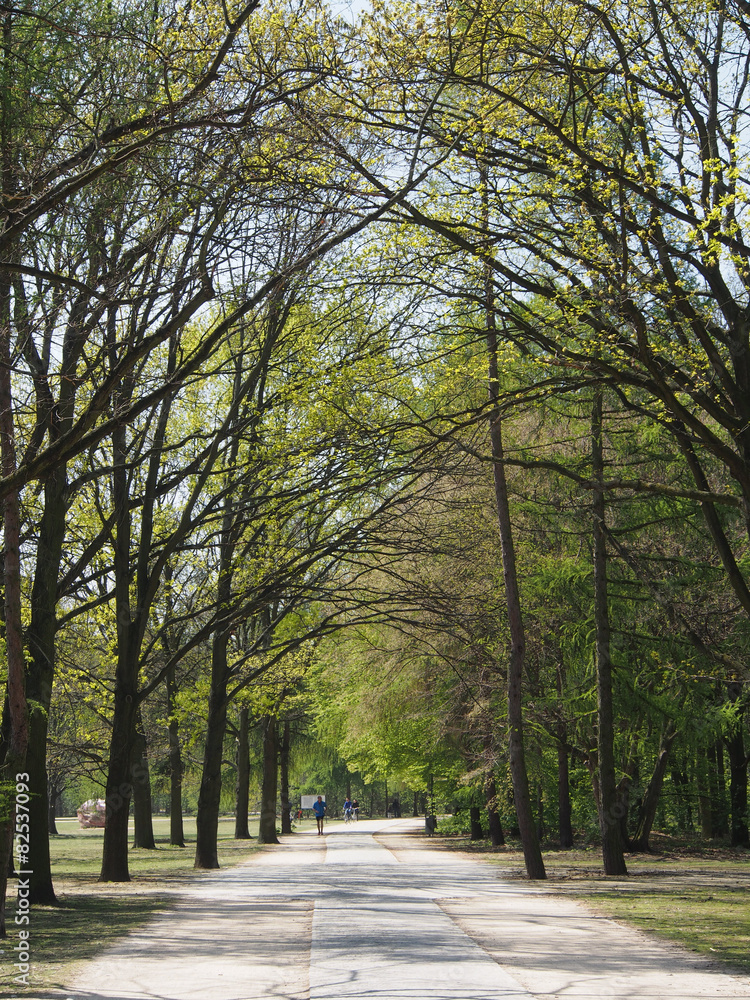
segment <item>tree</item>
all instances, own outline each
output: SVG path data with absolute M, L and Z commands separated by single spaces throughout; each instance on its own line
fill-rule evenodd
M 259 835 L 259 842 L 269 844 L 279 844 L 276 827 L 279 755 L 278 724 L 275 715 L 268 715 L 261 719 L 263 751 L 262 757 L 263 765 Z
M 605 873 L 609 875 L 625 875 L 627 871 L 623 856 L 620 819 L 617 813 L 618 802 L 614 758 L 614 715 L 610 637 L 610 619 L 607 576 L 607 557 L 605 531 L 606 511 L 603 489 L 599 488 L 594 493 L 592 509 L 593 517 L 593 545 L 594 615 L 596 632 L 597 716 L 599 815 Z M 592 478 L 601 485 L 604 478 L 602 392 L 595 391 L 592 409 Z
M 34 672 L 42 721 L 51 686 L 57 564 L 64 531 L 64 504 L 73 496 L 65 465 L 112 438 L 116 471 L 120 630 L 118 655 L 131 666 L 121 668 L 113 737 L 117 752 L 109 803 L 127 801 L 126 759 L 132 732 L 132 688 L 126 681 L 150 611 L 126 625 L 129 599 L 124 583 L 130 514 L 123 489 L 125 456 L 131 445 L 124 425 L 165 413 L 185 380 L 198 375 L 233 327 L 295 272 L 367 225 L 368 216 L 345 220 L 335 209 L 335 186 L 323 179 L 324 199 L 309 200 L 310 184 L 322 164 L 290 160 L 289 147 L 306 144 L 309 127 L 300 97 L 328 72 L 304 47 L 316 24 L 304 11 L 293 14 L 298 46 L 276 45 L 261 17 L 253 19 L 254 3 L 219 12 L 205 24 L 177 3 L 156 20 L 147 7 L 118 12 L 85 9 L 75 24 L 69 11 L 44 17 L 23 5 L 9 14 L 6 53 L 33 37 L 50 43 L 39 50 L 57 53 L 50 64 L 30 66 L 32 85 L 6 91 L 17 120 L 34 137 L 46 130 L 41 146 L 27 143 L 23 135 L 6 133 L 5 269 L 12 277 L 15 316 L 26 367 L 18 380 L 25 393 L 19 412 L 29 411 L 22 468 L 5 484 L 9 493 L 41 476 L 47 477 L 49 505 L 43 518 L 35 620 L 28 635 L 36 648 Z M 244 238 L 254 224 L 256 237 L 273 221 L 274 210 L 301 179 L 310 238 L 298 246 L 295 260 L 286 253 L 281 274 L 271 246 Z M 217 299 L 223 303 L 197 338 L 190 336 L 202 323 L 190 323 Z M 40 891 L 52 898 L 47 862 L 39 861 Z M 110 86 L 96 86 L 115 54 L 120 58 Z M 62 356 L 48 348 L 61 328 L 67 330 Z M 48 113 L 41 126 L 27 124 L 41 105 Z M 159 569 L 144 576 L 146 590 L 159 582 Z M 76 367 L 85 356 L 87 377 L 79 384 Z M 70 45 L 82 33 L 92 40 L 91 47 Z M 79 74 L 69 71 L 77 55 L 86 65 Z M 72 78 L 85 80 L 79 91 L 69 89 Z M 369 215 L 377 218 L 385 206 L 373 204 Z M 194 53 L 212 52 L 207 66 Z M 237 73 L 220 73 L 230 59 Z M 146 497 L 139 516 L 149 519 Z M 43 731 L 33 745 L 44 748 Z
M 410 74 L 410 106 L 391 104 L 392 144 L 408 163 L 407 142 L 418 132 L 424 158 L 444 150 L 450 180 L 400 198 L 396 216 L 402 227 L 421 227 L 442 241 L 431 260 L 453 249 L 458 268 L 473 259 L 478 270 L 489 262 L 500 342 L 515 345 L 539 369 L 536 377 L 504 387 L 501 411 L 555 394 L 574 395 L 590 384 L 609 387 L 634 419 L 670 435 L 678 462 L 668 482 L 662 468 L 654 479 L 622 478 L 600 483 L 564 462 L 523 456 L 504 459 L 525 469 L 544 468 L 567 476 L 588 492 L 648 500 L 649 495 L 699 502 L 714 549 L 713 557 L 745 612 L 749 606 L 739 555 L 747 541 L 745 452 L 747 347 L 743 306 L 748 267 L 742 238 L 744 194 L 738 181 L 746 154 L 737 126 L 744 98 L 748 48 L 747 28 L 736 4 L 708 12 L 689 3 L 657 9 L 646 4 L 620 11 L 575 2 L 540 12 L 522 3 L 469 6 L 447 21 L 437 10 L 419 18 L 404 10 L 394 16 L 404 40 L 399 52 L 379 52 L 374 38 L 386 30 L 375 11 L 369 37 L 373 62 L 392 71 L 417 64 L 420 72 Z M 680 628 L 703 654 L 711 655 L 704 635 L 679 616 Z M 722 671 L 730 680 L 744 674 L 741 655 L 725 659 Z M 481 173 L 470 168 L 483 163 L 489 185 L 486 208 Z
M 436 49 L 434 75 L 452 75 L 457 91 L 477 97 L 470 115 L 461 101 L 451 103 L 450 124 L 435 124 L 436 139 L 466 155 L 481 155 L 491 167 L 494 228 L 490 232 L 497 306 L 510 337 L 556 365 L 547 391 L 575 390 L 588 373 L 617 388 L 624 405 L 671 432 L 693 484 L 680 484 L 684 495 L 699 498 L 718 556 L 738 600 L 748 610 L 747 587 L 737 563 L 734 522 L 744 509 L 747 472 L 743 466 L 747 363 L 741 299 L 747 275 L 737 177 L 745 152 L 735 127 L 742 106 L 748 43 L 746 24 L 735 4 L 708 13 L 687 2 L 661 10 L 645 4 L 621 12 L 574 2 L 542 13 L 524 5 L 498 4 L 491 14 L 479 7 L 448 30 L 445 47 Z M 403 199 L 404 218 L 434 231 L 459 250 L 482 259 L 484 250 L 476 235 L 480 209 L 476 202 L 453 201 L 465 215 L 456 217 L 445 200 L 440 202 L 442 214 Z M 558 26 L 572 20 L 577 45 Z M 710 476 L 721 477 L 731 491 L 712 488 Z M 674 128 L 661 132 L 655 123 L 671 119 Z M 477 69 L 478 52 L 493 58 Z M 646 63 L 653 68 L 646 79 L 639 68 Z M 699 69 L 690 61 L 693 50 L 699 53 Z M 522 33 L 515 17 L 524 11 Z M 726 510 L 725 528 L 716 507 Z M 715 75 L 720 60 L 727 72 Z

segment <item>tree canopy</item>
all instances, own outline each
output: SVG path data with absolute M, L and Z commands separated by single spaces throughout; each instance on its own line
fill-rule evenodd
M 367 788 L 376 783 L 486 809 L 490 824 L 520 831 L 530 877 L 544 877 L 539 847 L 554 816 L 561 844 L 599 828 L 607 871 L 624 871 L 623 851 L 644 848 L 655 821 L 747 846 L 747 641 L 750 615 L 750 348 L 747 97 L 750 39 L 745 2 L 578 2 L 380 0 L 348 19 L 324 3 L 21 3 L 4 9 L 0 122 L 0 493 L 3 499 L 3 788 L 23 770 L 33 787 L 32 823 L 46 827 L 46 795 L 94 774 L 108 805 L 102 879 L 128 879 L 128 808 L 150 789 L 152 770 L 171 773 L 176 804 L 184 775 L 196 789 L 199 867 L 216 865 L 216 824 L 235 737 L 247 759 L 251 724 L 263 726 L 264 808 L 273 810 L 275 754 L 300 766 L 328 753 Z M 33 896 L 54 901 L 48 849 L 37 837 Z

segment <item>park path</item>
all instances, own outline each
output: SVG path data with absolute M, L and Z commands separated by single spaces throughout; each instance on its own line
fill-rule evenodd
M 430 848 L 423 839 L 405 836 L 418 828 L 412 819 L 328 825 L 325 837 L 302 833 L 236 867 L 205 876 L 178 898 L 175 906 L 91 962 L 60 996 L 77 1000 L 375 1000 L 600 1000 L 719 1000 L 750 997 L 750 981 L 713 970 L 700 960 L 592 913 L 580 905 L 527 883 L 500 881 L 491 865 Z

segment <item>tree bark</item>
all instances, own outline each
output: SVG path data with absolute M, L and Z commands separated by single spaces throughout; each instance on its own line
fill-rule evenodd
M 139 690 L 140 656 L 147 624 L 165 562 L 163 556 L 152 563 L 157 483 L 169 415 L 174 396 L 170 395 L 161 401 L 147 466 L 135 559 L 131 550 L 133 531 L 130 490 L 132 455 L 129 451 L 126 424 L 119 424 L 112 433 L 112 492 L 115 523 L 113 553 L 113 568 L 116 616 L 117 654 L 114 707 L 107 788 L 107 816 L 105 828 L 101 881 L 129 881 L 127 832 L 129 806 L 133 791 L 133 777 L 138 784 L 139 816 L 146 810 L 140 800 L 149 770 L 134 762 L 135 727 L 140 705 Z M 117 366 L 118 315 L 115 308 L 110 308 L 107 319 L 106 340 L 113 371 Z M 134 376 L 131 371 L 113 395 L 114 409 L 127 408 L 132 397 Z M 173 370 L 177 350 L 174 334 L 170 340 L 168 369 Z M 175 545 L 180 533 L 171 536 L 170 543 Z
M 708 747 L 707 756 L 709 763 L 709 776 L 712 798 L 712 824 L 714 837 L 721 837 L 729 835 L 729 812 L 727 805 L 723 744 L 720 739 Z
M 643 798 L 634 835 L 630 840 L 629 847 L 631 851 L 646 853 L 650 851 L 649 839 L 655 818 L 667 765 L 669 754 L 676 735 L 676 730 L 670 722 L 662 735 L 660 743 L 660 748 L 651 778 Z
M 3 500 L 3 561 L 6 686 L 9 711 L 9 736 L 0 777 L 3 784 L 12 788 L 11 799 L 0 822 L 0 938 L 6 938 L 5 911 L 8 871 L 12 856 L 15 813 L 11 803 L 19 780 L 26 786 L 29 799 L 36 795 L 46 802 L 46 783 L 41 787 L 32 787 L 25 765 L 29 736 L 29 725 L 25 684 L 25 663 L 21 606 L 20 507 L 18 490 L 10 489 Z M 12 380 L 11 314 L 10 286 L 4 279 L 0 284 L 0 467 L 4 477 L 13 476 L 17 467 Z M 11 193 L 14 186 L 13 163 L 10 148 L 12 123 L 9 119 L 9 96 L 7 92 L 2 96 L 2 176 L 4 201 Z M 13 14 L 6 12 L 3 24 L 3 81 L 7 86 L 12 69 L 9 65 Z M 46 821 L 39 831 L 46 829 Z
M 130 672 L 119 671 L 116 681 L 112 731 L 111 735 L 105 798 L 106 804 L 106 816 L 101 870 L 99 880 L 103 882 L 130 882 L 128 859 L 128 822 L 132 792 L 131 775 L 132 750 L 137 704 L 137 693 Z
M 557 727 L 558 789 L 558 828 L 559 840 L 561 849 L 569 849 L 573 847 L 572 810 L 570 795 L 570 780 L 567 724 L 563 706 L 563 698 L 565 675 L 565 665 L 562 659 L 558 662 L 556 681 L 560 717 Z
M 221 631 L 214 636 L 212 643 L 212 663 L 207 726 L 201 782 L 196 823 L 197 829 L 196 851 L 194 868 L 213 869 L 219 868 L 218 853 L 218 822 L 221 796 L 223 748 L 227 722 L 227 699 L 228 669 L 227 654 L 228 636 Z
M 559 840 L 561 849 L 569 849 L 573 847 L 572 811 L 570 795 L 569 760 L 566 742 L 558 740 L 557 754 L 558 760 L 558 826 Z
M 114 703 L 106 793 L 107 807 L 100 881 L 129 881 L 128 850 L 128 819 L 132 794 L 131 772 L 138 705 L 138 673 L 140 642 L 138 619 L 145 610 L 137 606 L 134 616 L 131 604 L 131 521 L 127 464 L 127 444 L 125 427 L 119 427 L 112 435 L 113 464 L 112 475 L 113 506 L 115 510 L 114 563 L 117 656 Z M 108 323 L 108 335 L 113 345 L 116 337 L 115 316 L 112 311 Z M 123 389 L 121 395 L 127 399 L 128 389 Z
M 526 765 L 523 729 L 522 684 L 525 655 L 525 639 L 516 571 L 515 554 L 503 459 L 503 449 L 500 422 L 499 418 L 493 421 L 491 432 L 494 467 L 495 490 L 500 528 L 506 602 L 511 641 L 508 669 L 508 726 L 509 756 L 515 806 L 527 873 L 529 879 L 545 879 L 546 875 L 533 815 Z
M 136 724 L 134 736 L 132 770 L 134 834 L 133 847 L 152 850 L 156 848 L 153 829 L 153 812 L 147 744 L 140 705 L 136 715 Z
M 280 795 L 281 817 L 281 834 L 292 834 L 291 809 L 289 790 L 289 776 L 291 741 L 291 733 L 289 720 L 285 720 L 284 724 L 280 750 Z M 350 785 L 348 781 L 349 790 Z
M 236 793 L 235 822 L 235 839 L 251 839 L 248 820 L 249 806 L 249 784 L 250 776 L 249 753 L 249 709 L 244 706 L 240 709 L 239 718 L 237 752 L 237 770 Z
M 487 332 L 489 401 L 491 405 L 490 418 L 490 434 L 496 504 L 499 524 L 506 604 L 510 634 L 510 649 L 507 678 L 508 730 L 509 756 L 515 806 L 527 873 L 529 879 L 545 879 L 546 875 L 532 810 L 525 756 L 523 727 L 522 686 L 525 655 L 525 638 L 517 576 L 515 551 L 505 470 L 501 415 L 499 411 L 499 383 L 497 359 L 497 344 L 492 269 L 489 261 L 485 267 L 485 317 Z M 482 188 L 485 215 L 487 211 L 487 177 L 482 175 Z
M 488 824 L 489 834 L 491 842 L 494 847 L 503 846 L 505 842 L 498 806 L 496 784 L 494 776 L 490 773 L 486 779 L 485 786 L 486 805 L 488 817 Z
M 182 807 L 182 794 L 183 766 L 179 736 L 179 724 L 174 715 L 174 675 L 169 673 L 165 682 L 167 707 L 170 784 L 170 844 L 174 846 L 185 847 Z
M 260 824 L 258 842 L 265 844 L 278 844 L 279 840 L 276 832 L 276 814 L 278 770 L 278 754 L 277 721 L 274 716 L 269 715 L 263 718 L 263 777 L 262 782 Z
M 595 634 L 595 651 L 597 686 L 597 724 L 599 791 L 600 795 L 599 820 L 605 874 L 611 875 L 626 875 L 627 871 L 624 858 L 620 823 L 622 813 L 617 791 L 614 754 L 614 711 L 613 702 L 605 527 L 605 501 L 603 488 L 595 488 L 593 492 L 593 557 Z M 596 390 L 592 412 L 592 472 L 595 483 L 602 483 L 604 475 L 603 436 L 603 401 L 601 391 Z
M 48 720 L 55 666 L 57 588 L 64 541 L 67 506 L 67 476 L 64 467 L 49 474 L 44 484 L 44 509 L 39 528 L 32 593 L 30 621 L 26 636 L 29 653 L 27 669 L 27 694 L 30 704 L 29 722 L 30 734 L 26 768 L 34 788 L 48 790 L 48 777 L 46 763 Z M 30 900 L 32 904 L 54 905 L 56 901 L 51 872 L 47 794 L 34 796 L 30 804 L 30 826 L 36 832 L 30 843 L 30 866 L 34 874 L 30 878 Z
M 53 784 L 49 788 L 47 807 L 47 829 L 48 835 L 58 835 L 58 831 L 56 826 L 57 806 L 57 801 L 60 794 L 58 787 Z
M 701 827 L 701 837 L 705 840 L 711 840 L 713 828 L 712 823 L 711 790 L 705 740 L 698 738 L 695 745 L 695 773 L 698 805 L 699 819 Z
M 483 834 L 481 822 L 480 806 L 469 806 L 470 826 L 470 840 L 474 841 L 483 839 Z
M 733 720 L 725 741 L 729 760 L 730 778 L 730 799 L 731 815 L 730 838 L 731 845 L 745 847 L 750 845 L 747 817 L 748 801 L 747 785 L 748 781 L 748 757 L 744 746 L 743 725 L 743 708 L 740 708 L 737 719 Z M 731 701 L 739 704 L 743 689 L 738 682 L 727 685 Z

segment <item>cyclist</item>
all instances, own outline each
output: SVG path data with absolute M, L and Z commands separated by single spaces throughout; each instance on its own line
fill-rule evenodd
M 358 819 L 358 810 L 359 808 L 358 801 L 355 797 L 351 804 L 352 813 L 352 817 L 356 822 Z
M 343 805 L 344 819 L 346 823 L 350 822 L 352 818 L 352 804 L 348 796 L 347 796 Z

